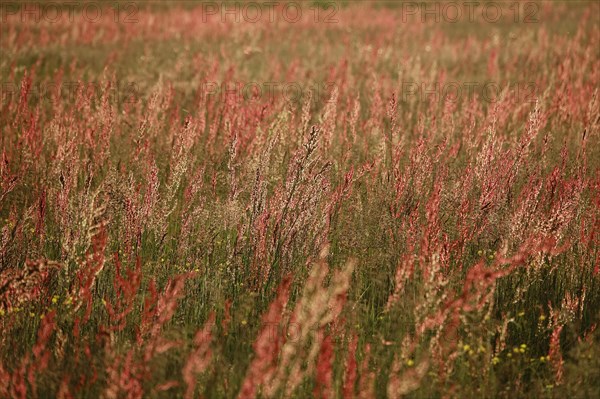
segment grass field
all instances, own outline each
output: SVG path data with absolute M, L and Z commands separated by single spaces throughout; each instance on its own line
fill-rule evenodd
M 1 1 L 0 14 L 0 398 L 600 398 L 600 110 L 600 2 L 483 2 L 465 10 L 465 2 L 278 2 L 77 2 L 58 5 Z

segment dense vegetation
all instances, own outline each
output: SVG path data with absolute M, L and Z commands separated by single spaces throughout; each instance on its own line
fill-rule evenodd
M 351 2 L 335 8 L 335 23 L 317 20 L 306 2 L 302 18 L 294 24 L 281 18 L 224 22 L 197 3 L 122 9 L 117 20 L 106 8 L 102 17 L 90 22 L 76 8 L 72 18 L 34 20 L 11 8 L 0 24 L 2 97 L 0 116 L 0 397 L 29 398 L 253 397 L 570 398 L 600 397 L 600 336 L 596 329 L 600 314 L 600 95 L 600 6 L 596 3 L 536 2 L 536 20 L 528 24 L 508 13 L 498 20 L 422 21 L 399 6 Z

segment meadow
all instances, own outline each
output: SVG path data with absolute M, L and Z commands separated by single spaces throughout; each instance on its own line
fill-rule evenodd
M 410 3 L 386 2 L 282 2 L 278 4 L 217 2 L 86 2 L 55 5 L 2 1 L 0 15 L 0 398 L 598 398 L 600 393 L 600 2 L 484 2 L 458 17 L 450 2 Z

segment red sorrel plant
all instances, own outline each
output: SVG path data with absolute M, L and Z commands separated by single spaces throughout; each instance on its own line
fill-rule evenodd
M 299 4 L 298 21 L 290 22 L 294 7 L 261 5 L 261 18 L 252 22 L 254 5 L 193 3 L 65 6 L 5 4 L 0 9 L 0 374 L 0 396 L 80 398 L 312 397 L 597 397 L 596 326 L 599 322 L 600 152 L 600 76 L 598 3 L 553 2 L 501 6 L 501 18 L 491 22 L 488 4 L 473 6 L 474 21 L 432 14 L 420 19 L 421 4 Z

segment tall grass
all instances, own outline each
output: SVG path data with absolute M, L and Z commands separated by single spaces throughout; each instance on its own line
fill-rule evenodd
M 539 24 L 402 22 L 400 11 L 352 3 L 338 9 L 339 23 L 326 26 L 307 18 L 295 24 L 201 22 L 199 7 L 140 8 L 135 24 L 116 23 L 110 18 L 91 24 L 81 18 L 53 24 L 10 16 L 0 27 L 2 98 L 0 113 L 0 396 L 9 398 L 274 397 L 442 398 L 593 397 L 600 395 L 599 275 L 600 203 L 600 35 L 598 3 L 575 6 L 555 2 L 542 4 Z M 451 83 L 464 88 L 457 99 L 443 95 Z M 500 89 L 492 99 L 480 87 L 494 82 Z

